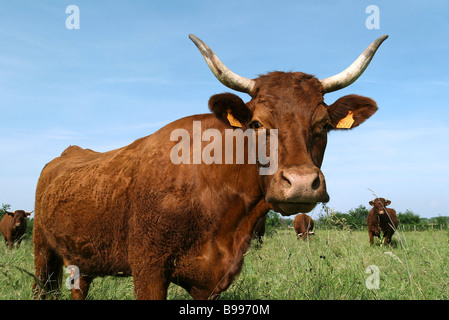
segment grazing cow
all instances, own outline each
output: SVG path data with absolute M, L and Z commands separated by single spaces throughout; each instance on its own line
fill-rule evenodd
M 257 239 L 258 243 L 261 244 L 263 243 L 263 239 L 265 234 L 266 226 L 267 213 L 272 209 L 271 205 L 264 202 L 256 208 L 258 209 L 256 210 L 261 210 L 257 213 L 255 212 L 253 213 L 260 216 L 254 227 L 254 238 Z
M 391 243 L 391 239 L 398 226 L 398 221 L 395 210 L 390 208 L 386 208 L 392 201 L 382 198 L 377 198 L 369 202 L 370 205 L 373 206 L 368 215 L 367 222 L 370 244 L 373 245 L 374 243 L 374 236 L 380 238 L 380 231 L 383 231 L 384 241 L 385 245 Z
M 0 231 L 2 234 L 6 243 L 10 247 L 8 248 L 13 248 L 15 242 L 18 248 L 27 229 L 27 220 L 26 218 L 30 216 L 31 212 L 26 212 L 22 210 L 16 210 L 15 212 L 11 212 L 7 211 L 0 221 Z
M 294 228 L 298 239 L 302 238 L 304 240 L 308 239 L 308 235 L 314 235 L 313 228 L 314 226 L 314 222 L 311 217 L 304 213 L 295 216 L 293 224 L 294 224 Z
M 79 288 L 72 288 L 72 299 L 82 299 L 86 297 L 90 284 L 94 278 L 109 275 L 132 276 L 136 299 L 165 299 L 170 282 L 180 285 L 195 299 L 217 298 L 221 292 L 227 289 L 242 268 L 244 254 L 250 244 L 255 224 L 265 212 L 259 208 L 269 204 L 284 216 L 312 210 L 317 203 L 330 201 L 321 169 L 328 131 L 355 128 L 377 111 L 377 105 L 372 99 L 355 95 L 344 96 L 329 106 L 324 102 L 324 94 L 349 86 L 362 74 L 386 36 L 381 37 L 372 43 L 350 67 L 341 73 L 322 80 L 300 72 L 291 73 L 273 72 L 253 80 L 242 77 L 229 70 L 201 40 L 192 35 L 191 39 L 199 49 L 215 76 L 229 88 L 247 93 L 253 98 L 245 104 L 239 96 L 229 93 L 213 95 L 208 103 L 212 113 L 191 116 L 174 121 L 149 136 L 137 140 L 126 147 L 103 153 L 72 146 L 45 166 L 39 179 L 36 191 L 34 235 L 36 277 L 46 288 L 34 284 L 35 294 L 44 298 L 46 291 L 57 289 L 62 277 L 62 265 L 76 265 L 79 269 Z M 210 136 L 201 138 L 201 131 L 214 134 L 214 143 L 220 146 L 213 151 L 226 156 L 225 142 L 226 134 L 254 130 L 271 155 L 276 153 L 276 172 L 262 175 L 267 165 L 266 158 L 258 156 L 257 161 L 245 163 L 234 161 L 203 163 L 199 160 L 207 151 L 208 144 L 201 154 L 201 141 L 210 141 Z M 178 148 L 185 137 L 189 149 Z M 180 150 L 182 155 L 182 162 L 177 157 Z M 249 152 L 245 149 L 245 160 Z
M 262 216 L 256 223 L 256 224 L 254 228 L 254 238 L 257 239 L 258 243 L 261 245 L 263 242 L 264 237 L 266 229 L 266 216 Z

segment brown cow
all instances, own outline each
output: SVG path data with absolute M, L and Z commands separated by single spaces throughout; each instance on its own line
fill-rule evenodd
M 308 239 L 308 235 L 314 235 L 313 228 L 314 226 L 314 222 L 311 217 L 304 213 L 295 216 L 293 224 L 294 224 L 294 228 L 298 239 L 302 238 L 304 240 Z
M 6 243 L 10 248 L 14 248 L 14 242 L 19 247 L 27 228 L 27 220 L 26 218 L 30 216 L 31 212 L 26 212 L 22 210 L 16 210 L 15 212 L 11 212 L 7 211 L 0 221 L 0 231 L 2 234 Z
M 254 238 L 257 239 L 257 240 L 260 245 L 263 244 L 263 241 L 266 229 L 266 215 L 264 216 L 262 216 L 256 223 L 253 234 L 254 234 Z
M 323 174 L 320 169 L 324 154 L 328 131 L 358 127 L 378 109 L 373 99 L 354 95 L 342 97 L 329 106 L 324 103 L 323 94 L 348 86 L 362 74 L 386 35 L 374 41 L 348 69 L 337 75 L 321 80 L 307 74 L 274 72 L 252 80 L 237 75 L 228 69 L 201 40 L 192 35 L 190 37 L 199 49 L 217 78 L 224 84 L 232 89 L 248 93 L 253 98 L 246 104 L 238 96 L 228 93 L 213 96 L 208 103 L 212 113 L 191 116 L 172 122 L 151 135 L 137 140 L 126 147 L 103 153 L 72 146 L 45 166 L 37 183 L 34 234 L 36 277 L 50 290 L 57 289 L 62 276 L 62 265 L 76 265 L 79 269 L 79 289 L 72 288 L 72 299 L 82 299 L 86 297 L 91 281 L 96 277 L 110 275 L 133 276 L 136 299 L 165 299 L 170 282 L 180 285 L 195 299 L 217 298 L 221 292 L 227 289 L 242 268 L 244 254 L 248 248 L 255 225 L 264 211 L 259 209 L 268 203 L 284 216 L 310 211 L 320 202 L 329 201 Z M 222 147 L 213 150 L 226 154 L 224 136 L 240 131 L 234 128 L 253 129 L 276 157 L 277 171 L 270 174 L 261 174 L 268 164 L 260 155 L 254 163 L 223 162 L 201 163 L 201 137 L 198 143 L 198 124 L 203 132 L 215 133 L 214 140 Z M 189 150 L 177 149 L 185 137 Z M 172 155 L 178 156 L 181 150 L 183 161 L 174 163 Z M 43 296 L 45 292 L 35 284 L 36 293 Z M 245 160 L 249 152 L 245 149 Z
M 272 209 L 271 205 L 264 202 L 263 205 L 258 206 L 256 210 L 260 210 L 259 212 L 255 212 L 253 213 L 260 216 L 254 227 L 254 232 L 253 230 L 254 238 L 258 240 L 259 245 L 263 243 L 264 235 L 265 235 L 266 225 L 267 213 Z
M 390 200 L 382 198 L 377 198 L 369 202 L 370 205 L 373 206 L 368 215 L 367 222 L 370 244 L 373 245 L 374 243 L 374 236 L 380 238 L 380 231 L 383 231 L 384 241 L 385 245 L 391 243 L 391 239 L 398 226 L 398 221 L 395 210 L 390 208 L 386 208 L 391 202 Z

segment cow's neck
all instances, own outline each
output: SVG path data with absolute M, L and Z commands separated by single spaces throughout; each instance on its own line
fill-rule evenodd
M 257 164 L 226 164 L 225 159 L 225 142 L 223 139 L 222 147 L 223 162 L 209 164 L 201 163 L 182 167 L 187 173 L 179 172 L 177 176 L 188 177 L 185 182 L 190 193 L 193 211 L 189 214 L 197 221 L 197 241 L 190 246 L 190 250 L 180 257 L 176 263 L 178 269 L 173 276 L 174 280 L 186 286 L 192 296 L 207 298 L 226 289 L 241 269 L 243 261 L 243 256 L 250 244 L 254 227 L 260 216 L 266 213 L 261 210 L 264 198 Z M 220 130 L 222 138 L 226 137 L 225 130 L 230 128 L 219 122 L 213 115 L 199 115 L 181 120 L 175 124 L 191 130 L 190 137 L 194 136 L 192 122 L 201 120 L 201 130 L 213 129 Z M 205 289 L 205 275 L 209 275 L 207 281 L 214 286 Z M 192 142 L 191 147 L 192 155 L 195 150 Z M 191 272 L 192 264 L 195 271 Z M 202 146 L 204 152 L 205 143 Z M 248 159 L 246 153 L 244 159 Z
M 229 196 L 228 201 L 223 201 L 223 205 L 217 203 L 220 214 L 217 218 L 209 246 L 215 247 L 217 260 L 214 264 L 222 266 L 221 278 L 217 284 L 219 291 L 225 290 L 232 282 L 241 270 L 243 262 L 243 257 L 250 245 L 254 228 L 260 217 L 264 215 L 268 211 L 258 179 L 257 171 L 257 167 L 251 168 L 245 167 L 236 168 L 233 175 L 227 176 L 236 182 L 228 190 L 236 190 Z M 257 174 L 254 175 L 253 168 Z

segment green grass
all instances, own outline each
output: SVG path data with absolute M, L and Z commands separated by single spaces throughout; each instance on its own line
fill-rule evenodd
M 394 234 L 391 247 L 382 245 L 369 246 L 367 231 L 316 230 L 316 234 L 308 241 L 297 240 L 293 229 L 279 230 L 272 236 L 266 238 L 264 244 L 258 249 L 254 242 L 246 255 L 243 269 L 240 275 L 227 291 L 222 294 L 221 299 L 281 299 L 286 300 L 297 299 L 330 300 L 353 299 L 424 300 L 449 299 L 449 232 L 440 230 L 416 232 L 401 232 Z M 34 280 L 29 273 L 34 274 L 32 241 L 26 238 L 19 249 L 10 250 L 0 243 L 0 299 L 32 299 L 31 287 Z M 111 300 L 134 299 L 132 278 L 123 278 L 106 277 L 96 279 L 92 284 L 88 298 L 99 300 Z M 367 289 L 366 279 L 372 275 L 365 271 L 371 264 L 379 269 L 379 289 Z M 175 285 L 170 285 L 168 299 L 192 299 L 183 289 Z M 70 299 L 70 292 L 63 284 L 60 299 Z
M 448 259 L 447 232 L 411 232 L 394 236 L 394 240 L 391 246 L 369 245 L 367 232 L 333 231 L 317 231 L 315 236 L 308 241 L 296 240 L 292 230 L 282 230 L 275 236 L 266 240 L 266 244 L 258 251 L 254 250 L 248 255 L 243 272 L 235 284 L 235 288 L 252 286 L 253 290 L 244 298 L 279 299 L 312 299 L 317 300 L 368 299 L 449 299 Z M 379 289 L 367 289 L 365 282 L 372 273 L 364 273 L 370 264 L 379 267 Z M 229 292 L 229 299 L 233 294 Z
M 16 300 L 31 299 L 32 297 L 31 287 L 33 283 L 33 278 L 29 273 L 34 274 L 33 252 L 33 248 L 31 240 L 24 240 L 19 248 L 12 249 L 7 248 L 2 239 L 0 246 L 0 299 Z

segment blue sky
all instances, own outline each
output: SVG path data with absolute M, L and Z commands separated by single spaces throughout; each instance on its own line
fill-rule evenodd
M 204 40 L 233 71 L 250 79 L 274 70 L 306 72 L 324 78 L 342 71 L 379 35 L 390 34 L 360 79 L 349 87 L 325 96 L 328 105 L 343 95 L 354 93 L 371 97 L 377 101 L 380 110 L 363 125 L 349 132 L 334 132 L 330 135 L 323 168 L 331 200 L 328 205 L 336 211 L 346 211 L 373 200 L 372 189 L 378 196 L 389 198 L 397 211 L 411 210 L 426 218 L 449 214 L 448 184 L 449 90 L 449 2 L 445 0 L 423 1 L 184 1 L 24 1 L 5 0 L 0 7 L 0 153 L 0 203 L 10 203 L 12 209 L 33 210 L 35 187 L 42 168 L 71 144 L 99 151 L 106 151 L 124 146 L 183 116 L 207 112 L 207 101 L 212 94 L 229 91 L 215 79 L 187 34 L 192 33 Z M 66 6 L 78 5 L 80 12 L 80 29 L 66 29 Z M 380 29 L 368 29 L 364 23 L 369 16 L 365 11 L 369 5 L 377 5 L 380 13 Z M 318 207 L 311 215 L 318 217 Z M 248 95 L 239 94 L 246 102 Z

